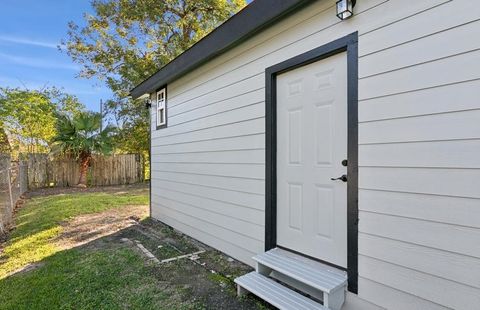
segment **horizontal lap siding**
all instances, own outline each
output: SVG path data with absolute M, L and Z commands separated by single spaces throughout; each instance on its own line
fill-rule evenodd
M 365 0 L 357 2 L 354 18 L 341 23 L 335 16 L 335 1 L 318 1 L 172 83 L 168 87 L 168 128 L 152 131 L 152 215 L 172 226 L 251 265 L 251 256 L 263 250 L 264 227 L 265 145 L 264 71 L 267 67 L 355 31 L 359 32 L 359 265 L 359 296 L 387 309 L 468 309 L 469 305 L 480 303 L 479 263 L 480 253 L 475 245 L 480 244 L 480 193 L 476 181 L 480 176 L 480 92 L 480 41 L 474 39 L 480 27 L 480 10 L 473 0 L 426 0 L 407 3 L 400 0 Z
M 389 309 L 471 309 L 472 305 L 480 304 L 480 250 L 480 190 L 476 181 L 480 176 L 480 104 L 478 100 L 480 83 L 480 41 L 472 39 L 480 28 L 480 10 L 472 2 L 457 0 L 440 5 L 360 37 L 360 43 L 366 53 L 360 56 L 359 105 L 359 200 L 360 217 L 359 226 L 359 295 Z

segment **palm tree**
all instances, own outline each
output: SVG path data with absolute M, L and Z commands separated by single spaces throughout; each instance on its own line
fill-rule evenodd
M 62 154 L 78 160 L 80 167 L 80 175 L 77 186 L 82 187 L 86 187 L 87 183 L 87 171 L 94 154 L 98 154 L 107 155 L 111 153 L 113 149 L 113 145 L 112 136 L 115 130 L 114 127 L 108 126 L 104 129 L 100 131 L 101 117 L 100 113 L 86 112 L 73 116 L 62 114 L 58 115 L 56 127 L 57 133 L 53 140 L 52 153 L 57 154 Z

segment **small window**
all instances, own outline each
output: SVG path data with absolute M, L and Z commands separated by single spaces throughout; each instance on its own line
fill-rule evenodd
M 166 117 L 166 89 L 164 88 L 157 92 L 156 109 L 157 114 L 156 112 L 157 129 L 161 128 L 166 127 L 167 122 Z

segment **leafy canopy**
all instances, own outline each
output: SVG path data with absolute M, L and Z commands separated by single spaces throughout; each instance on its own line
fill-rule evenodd
M 55 154 L 63 154 L 74 158 L 83 160 L 89 158 L 93 154 L 98 154 L 107 155 L 111 153 L 113 149 L 112 140 L 112 136 L 115 130 L 113 126 L 108 126 L 104 129 L 100 131 L 101 117 L 99 113 L 85 112 L 72 117 L 66 114 L 59 114 L 57 117 L 57 134 L 53 139 L 54 143 L 51 151 Z
M 63 43 L 72 59 L 83 66 L 80 76 L 103 78 L 111 89 L 121 98 L 126 97 L 130 89 L 151 75 L 168 62 L 188 48 L 229 17 L 245 6 L 245 0 L 92 0 L 94 15 L 84 14 L 87 26 L 81 27 L 73 22 L 69 23 L 68 39 Z
M 81 77 L 96 77 L 104 81 L 115 94 L 115 99 L 107 102 L 105 111 L 113 118 L 119 130 L 116 142 L 119 151 L 148 154 L 149 146 L 149 121 L 148 114 L 141 100 L 133 101 L 127 97 L 130 90 L 203 37 L 221 23 L 246 5 L 245 0 L 92 0 L 93 14 L 84 14 L 86 25 L 80 26 L 72 22 L 70 23 L 67 38 L 63 43 L 68 55 L 76 62 L 82 65 Z
M 0 133 L 2 137 L 2 144 L 10 144 L 5 149 L 11 150 L 15 153 L 22 152 L 48 152 L 51 139 L 55 136 L 56 132 L 55 126 L 57 113 L 65 113 L 71 115 L 76 115 L 85 109 L 75 96 L 67 94 L 56 88 L 47 88 L 40 90 L 27 90 L 16 88 L 0 88 Z

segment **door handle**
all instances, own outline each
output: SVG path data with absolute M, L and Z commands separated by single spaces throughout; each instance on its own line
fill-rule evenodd
M 346 176 L 345 174 L 337 178 L 331 178 L 332 181 L 339 180 L 344 181 L 342 182 L 347 182 L 347 174 Z

